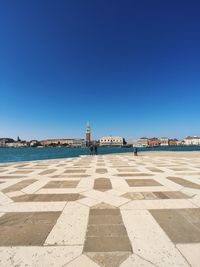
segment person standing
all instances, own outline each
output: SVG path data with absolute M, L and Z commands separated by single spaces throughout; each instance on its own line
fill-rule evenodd
M 90 145 L 89 150 L 90 148 L 90 155 L 94 154 L 93 153 L 93 149 L 94 151 L 93 146 L 94 145 Z
M 96 156 L 97 154 L 97 145 L 95 143 L 94 148 L 94 152 Z
M 134 152 L 134 156 L 138 156 L 137 152 L 138 152 L 137 146 L 136 148 L 135 146 L 133 150 Z

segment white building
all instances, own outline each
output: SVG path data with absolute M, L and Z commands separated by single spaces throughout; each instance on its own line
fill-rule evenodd
M 200 137 L 198 136 L 189 136 L 184 139 L 185 143 L 185 145 L 200 145 Z
M 122 137 L 116 136 L 105 136 L 107 137 L 102 137 L 100 140 L 100 146 L 122 146 L 124 143 L 124 139 Z
M 13 143 L 8 143 L 7 142 L 6 147 L 13 148 L 23 147 L 27 147 L 27 143 L 25 142 L 11 142 Z
M 160 143 L 160 145 L 163 146 L 168 146 L 169 144 L 169 138 L 165 137 L 161 137 L 160 139 L 159 137 Z
M 137 140 L 137 145 L 140 147 L 144 147 L 148 146 L 148 138 L 144 137 L 141 138 Z

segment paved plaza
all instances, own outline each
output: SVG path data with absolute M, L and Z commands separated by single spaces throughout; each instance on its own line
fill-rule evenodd
M 172 267 L 187 266 L 200 267 L 200 153 L 173 153 L 165 154 L 157 153 L 147 153 L 134 157 L 132 153 L 92 156 L 85 156 L 74 158 L 0 164 L 0 266 L 14 266 L 21 267 L 29 266 L 46 267 L 50 266 L 83 267 L 118 267 L 147 266 Z

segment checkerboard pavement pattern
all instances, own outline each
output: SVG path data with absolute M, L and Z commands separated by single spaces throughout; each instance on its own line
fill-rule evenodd
M 0 164 L 0 266 L 40 266 L 93 267 L 166 266 L 200 266 L 200 157 L 189 158 L 185 156 L 175 157 L 164 157 L 147 155 L 135 157 L 131 153 L 127 154 L 100 155 L 96 156 L 83 156 L 75 158 Z

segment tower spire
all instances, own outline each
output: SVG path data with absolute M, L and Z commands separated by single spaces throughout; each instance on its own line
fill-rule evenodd
M 89 122 L 87 122 L 86 127 L 86 146 L 89 146 L 91 141 L 91 130 Z

